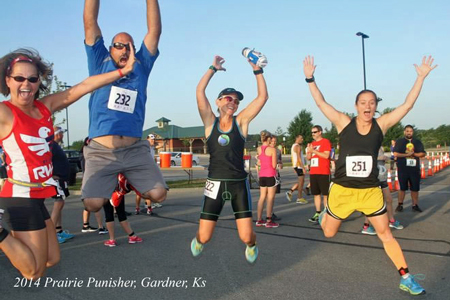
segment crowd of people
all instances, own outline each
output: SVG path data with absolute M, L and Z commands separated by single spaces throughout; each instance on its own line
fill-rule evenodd
M 0 142 L 5 155 L 2 159 L 2 189 L 0 195 L 0 248 L 23 277 L 36 279 L 43 276 L 46 270 L 59 262 L 61 256 L 59 245 L 74 236 L 63 229 L 63 201 L 68 195 L 67 159 L 58 144 L 62 138 L 62 128 L 53 126 L 51 115 L 89 94 L 89 135 L 83 146 L 83 179 L 81 191 L 84 206 L 82 231 L 110 234 L 104 246 L 117 246 L 114 229 L 114 212 L 118 215 L 120 224 L 128 236 L 128 243 L 132 244 L 144 241 L 130 227 L 124 207 L 124 195 L 133 190 L 136 194 L 136 214 L 140 214 L 140 202 L 143 197 L 147 204 L 147 215 L 167 197 L 168 187 L 154 159 L 155 146 L 153 134 L 142 140 L 149 75 L 159 55 L 158 45 L 162 29 L 158 0 L 146 0 L 147 32 L 138 50 L 131 35 L 125 32 L 117 33 L 106 46 L 98 21 L 100 0 L 85 0 L 83 18 L 89 77 L 80 83 L 64 91 L 40 97 L 48 88 L 52 78 L 51 68 L 36 51 L 21 48 L 0 58 L 0 92 L 10 98 L 0 104 Z M 375 118 L 379 97 L 371 90 L 362 90 L 355 99 L 356 116 L 351 118 L 326 102 L 316 83 L 314 57 L 307 56 L 303 62 L 304 75 L 312 97 L 320 110 L 336 127 L 339 134 L 339 153 L 333 178 L 329 167 L 334 160 L 331 142 L 323 137 L 322 126 L 316 125 L 311 128 L 313 142 L 305 147 L 301 135 L 296 136 L 291 149 L 292 167 L 299 181 L 285 193 L 289 202 L 297 190 L 297 204 L 307 204 L 304 194 L 305 174 L 310 173 L 310 190 L 314 199 L 314 212 L 309 221 L 320 225 L 326 238 L 335 236 L 342 222 L 357 210 L 366 216 L 362 232 L 378 235 L 387 254 L 400 274 L 400 289 L 415 295 L 426 293 L 410 273 L 400 245 L 393 236 L 390 228 L 403 229 L 402 225 L 395 218 L 390 194 L 386 187 L 386 158 L 380 149 L 385 132 L 401 120 L 414 106 L 426 77 L 436 67 L 431 57 L 424 57 L 420 65 L 415 65 L 417 79 L 403 103 L 392 111 Z M 210 158 L 198 228 L 190 244 L 191 255 L 198 257 L 211 239 L 225 202 L 230 201 L 235 217 L 238 236 L 245 246 L 244 256 L 249 263 L 256 263 L 259 251 L 256 240 L 248 175 L 244 168 L 244 148 L 251 121 L 260 113 L 269 98 L 263 68 L 248 60 L 256 82 L 256 96 L 238 112 L 245 95 L 233 88 L 224 88 L 211 102 L 205 94 L 212 77 L 225 70 L 223 57 L 215 56 L 212 63 L 198 83 L 196 91 L 197 106 L 204 128 Z M 273 212 L 275 196 L 280 183 L 281 153 L 275 148 L 276 137 L 263 130 L 258 155 L 260 196 L 257 209 L 256 227 L 277 228 L 276 216 Z M 400 189 L 396 211 L 401 213 L 406 190 L 410 189 L 413 202 L 412 211 L 420 212 L 418 194 L 420 187 L 419 159 L 425 155 L 422 143 L 413 137 L 413 126 L 405 126 L 405 137 L 398 140 L 392 150 L 399 173 Z M 89 226 L 89 212 L 96 213 L 98 228 Z M 45 198 L 55 198 L 51 216 L 44 203 Z M 105 213 L 106 229 L 99 211 L 102 207 Z

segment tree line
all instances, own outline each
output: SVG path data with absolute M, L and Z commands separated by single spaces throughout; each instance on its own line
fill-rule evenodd
M 281 127 L 279 127 L 272 133 L 277 136 L 279 144 L 284 143 L 285 148 L 290 149 L 295 140 L 296 136 L 302 135 L 304 139 L 304 145 L 312 142 L 311 129 L 314 125 L 320 125 L 323 129 L 323 137 L 328 139 L 332 144 L 332 146 L 336 148 L 339 142 L 339 138 L 336 127 L 332 124 L 325 126 L 327 124 L 317 124 L 313 123 L 312 113 L 304 109 L 297 114 L 289 124 L 286 131 L 283 131 Z M 414 129 L 414 137 L 422 141 L 425 148 L 435 148 L 440 147 L 447 150 L 450 143 L 450 125 L 441 125 L 437 128 L 425 129 L 419 129 L 413 124 L 404 124 L 401 121 L 393 126 L 386 132 L 382 144 L 386 151 L 390 151 L 391 140 L 396 140 L 403 137 L 404 125 L 412 125 Z M 247 141 L 260 141 L 260 134 L 253 134 L 248 136 Z M 395 108 L 385 108 L 381 114 L 390 112 Z M 345 113 L 350 117 L 354 117 L 354 114 Z

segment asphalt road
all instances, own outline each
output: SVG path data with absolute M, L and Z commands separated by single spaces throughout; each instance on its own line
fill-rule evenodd
M 280 227 L 275 229 L 255 228 L 260 254 L 256 265 L 249 265 L 244 258 L 245 247 L 239 240 L 230 205 L 226 204 L 211 242 L 205 246 L 204 254 L 195 260 L 191 255 L 189 245 L 197 229 L 203 189 L 172 189 L 163 207 L 154 210 L 159 216 L 148 216 L 144 214 L 128 217 L 133 230 L 144 239 L 144 243 L 131 245 L 126 243 L 126 235 L 115 221 L 119 246 L 109 249 L 102 244 L 107 238 L 96 233 L 81 233 L 81 213 L 83 208 L 78 196 L 72 196 L 67 199 L 63 217 L 64 228 L 76 234 L 75 238 L 61 245 L 62 260 L 59 265 L 50 269 L 37 285 L 24 282 L 5 256 L 0 253 L 0 299 L 197 299 L 409 299 L 413 297 L 398 288 L 399 276 L 377 237 L 359 234 L 364 218 L 356 213 L 343 223 L 339 233 L 333 239 L 326 239 L 318 226 L 307 221 L 314 211 L 312 196 L 307 197 L 309 204 L 301 205 L 286 200 L 284 192 L 296 179 L 290 167 L 282 172 L 282 193 L 276 196 L 275 213 L 282 218 Z M 421 282 L 428 294 L 417 297 L 424 299 L 450 299 L 450 167 L 434 176 L 423 181 L 420 196 L 420 205 L 424 212 L 419 214 L 411 211 L 409 193 L 406 198 L 404 211 L 396 216 L 406 228 L 393 232 L 403 249 L 411 272 L 425 274 L 426 278 Z M 134 196 L 128 195 L 125 209 L 134 211 Z M 260 191 L 255 188 L 252 192 L 254 212 Z M 47 200 L 48 209 L 52 209 L 52 200 Z M 91 225 L 96 223 L 91 215 Z

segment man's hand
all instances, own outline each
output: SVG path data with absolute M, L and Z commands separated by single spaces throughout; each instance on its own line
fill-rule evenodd
M 135 51 L 133 46 L 131 42 L 128 43 L 128 44 L 130 51 L 129 57 L 127 61 L 127 63 L 122 69 L 122 71 L 123 75 L 127 75 L 132 72 L 133 68 L 133 66 L 136 60 L 135 57 Z

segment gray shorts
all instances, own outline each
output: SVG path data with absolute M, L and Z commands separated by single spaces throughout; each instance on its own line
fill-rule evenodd
M 89 145 L 85 146 L 83 152 L 85 159 L 85 171 L 83 175 L 82 190 L 82 199 L 89 198 L 110 198 L 117 184 L 117 177 L 119 173 L 123 174 L 131 185 L 141 194 L 156 188 L 163 188 L 168 189 L 161 172 L 151 155 L 149 144 L 147 141 L 140 141 L 130 146 L 122 148 L 114 149 L 107 148 L 95 141 L 90 141 Z

